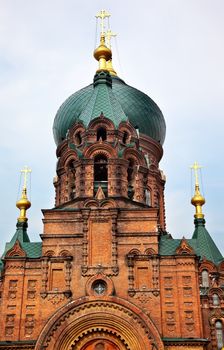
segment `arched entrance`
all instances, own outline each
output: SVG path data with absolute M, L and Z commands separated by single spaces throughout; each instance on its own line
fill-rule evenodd
M 35 350 L 130 350 L 164 350 L 163 342 L 157 329 L 149 316 L 132 304 L 125 300 L 112 296 L 104 297 L 104 300 L 94 300 L 91 296 L 82 298 L 76 301 L 72 301 L 56 312 L 44 327 L 36 343 Z
M 120 350 L 120 348 L 116 345 L 110 341 L 102 339 L 97 339 L 99 340 L 95 340 L 88 342 L 83 348 L 82 346 L 81 350 Z

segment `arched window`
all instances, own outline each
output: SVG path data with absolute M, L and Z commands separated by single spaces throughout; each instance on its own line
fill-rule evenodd
M 107 139 L 107 133 L 105 128 L 101 127 L 97 129 L 97 141 L 101 140 L 104 141 Z
M 217 295 L 216 293 L 212 295 L 213 305 L 214 306 L 218 306 L 220 303 L 218 293 Z
M 129 135 L 127 131 L 124 131 L 122 140 L 123 144 L 127 144 L 129 137 Z
M 129 161 L 129 163 L 127 171 L 128 188 L 128 196 L 131 200 L 133 198 L 134 194 L 134 187 L 135 171 L 136 165 L 133 159 L 131 158 L 127 160 Z
M 207 270 L 203 270 L 202 273 L 202 286 L 205 287 L 209 287 L 209 275 Z
M 96 193 L 99 187 L 100 185 L 105 194 L 107 193 L 108 175 L 108 161 L 106 156 L 101 154 L 99 155 L 97 155 L 94 159 L 94 192 Z
M 224 345 L 223 340 L 223 326 L 221 321 L 219 320 L 215 322 L 216 334 L 217 343 L 217 347 L 218 349 L 222 349 L 223 345 Z
M 67 178 L 68 186 L 67 184 L 68 192 L 68 200 L 71 200 L 75 198 L 76 189 L 75 178 L 75 172 L 76 174 L 75 165 L 75 161 L 73 160 L 69 162 L 67 169 Z
M 145 189 L 145 199 L 146 205 L 151 206 L 151 193 L 149 189 Z
M 81 146 L 82 140 L 81 133 L 79 130 L 75 135 L 75 144 L 79 146 L 80 144 Z

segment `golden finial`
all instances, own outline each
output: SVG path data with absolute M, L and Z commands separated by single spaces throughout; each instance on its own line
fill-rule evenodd
M 109 18 L 111 16 L 110 15 L 107 11 L 103 10 L 101 10 L 96 16 L 96 18 L 100 18 L 101 22 L 100 25 L 101 29 L 100 38 L 100 45 L 95 49 L 94 54 L 95 59 L 99 61 L 99 67 L 98 71 L 105 70 L 107 70 L 107 61 L 111 59 L 112 58 L 112 54 L 111 49 L 106 46 L 105 39 L 105 24 L 104 22 L 105 18 Z
M 205 203 L 205 200 L 203 196 L 201 195 L 199 187 L 199 183 L 198 170 L 201 169 L 201 165 L 200 167 L 197 162 L 194 162 L 193 166 L 190 168 L 194 170 L 195 178 L 195 193 L 191 200 L 191 203 L 195 206 L 196 210 L 194 217 L 197 219 L 200 218 L 204 219 L 204 215 L 202 212 L 202 207 Z
M 106 44 L 111 50 L 111 39 L 112 37 L 116 37 L 117 34 L 113 33 L 110 29 L 108 31 L 107 29 L 106 36 Z M 112 58 L 106 62 L 106 65 L 107 69 L 111 75 L 117 76 L 117 74 L 113 67 L 112 62 Z
M 22 194 L 20 199 L 16 204 L 17 208 L 20 209 L 20 215 L 18 219 L 19 222 L 25 222 L 28 220 L 26 216 L 26 210 L 30 208 L 31 206 L 31 204 L 27 197 L 27 178 L 29 173 L 31 173 L 31 169 L 29 169 L 26 165 L 21 171 L 24 177 L 24 181 L 23 185 Z

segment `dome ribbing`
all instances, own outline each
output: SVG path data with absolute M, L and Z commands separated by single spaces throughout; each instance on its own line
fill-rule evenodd
M 119 119 L 127 119 L 133 126 L 138 128 L 140 133 L 145 134 L 161 144 L 164 142 L 166 129 L 165 122 L 162 112 L 153 100 L 148 96 L 142 92 L 126 84 L 124 81 L 117 77 L 112 76 L 112 87 L 109 88 L 105 78 L 105 84 L 96 85 L 92 84 L 76 92 L 72 95 L 62 104 L 57 113 L 54 122 L 53 129 L 55 142 L 58 145 L 65 139 L 67 132 L 77 121 L 82 121 L 85 127 L 87 127 L 90 120 L 100 115 L 100 112 L 103 112 L 104 116 L 112 120 L 116 127 Z M 92 102 L 95 94 L 98 96 L 99 111 L 100 111 L 98 115 L 93 115 L 93 110 L 97 111 L 97 105 Z M 113 111 L 119 111 L 121 115 L 113 114 Z M 87 107 L 91 100 L 92 109 Z M 106 110 L 112 111 L 108 116 Z M 102 85 L 106 85 L 103 93 Z M 100 89 L 102 91 L 96 91 L 96 89 Z M 109 94 L 109 98 L 104 98 Z M 107 89 L 109 93 L 105 93 Z

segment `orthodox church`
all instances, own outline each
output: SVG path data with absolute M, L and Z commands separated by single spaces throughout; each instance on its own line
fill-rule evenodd
M 194 231 L 191 239 L 174 239 L 166 230 L 164 191 L 165 177 L 159 166 L 163 153 L 166 126 L 163 114 L 157 105 L 149 96 L 125 83 L 116 73 L 112 65 L 112 54 L 110 44 L 110 32 L 105 20 L 110 15 L 105 11 L 101 11 L 98 16 L 101 21 L 100 43 L 93 53 L 99 65 L 92 83 L 71 95 L 60 107 L 55 118 L 53 128 L 57 158 L 56 175 L 54 179 L 55 193 L 55 205 L 53 209 L 43 210 L 43 232 L 40 243 L 29 240 L 27 211 L 31 205 L 26 185 L 29 168 L 24 169 L 24 183 L 21 198 L 16 204 L 20 212 L 15 233 L 6 245 L 0 261 L 0 349 L 71 350 L 215 350 L 224 348 L 224 260 L 219 250 L 206 229 L 202 207 L 206 200 L 201 196 L 197 172 L 199 166 L 195 162 L 195 193 L 191 201 L 195 207 Z

